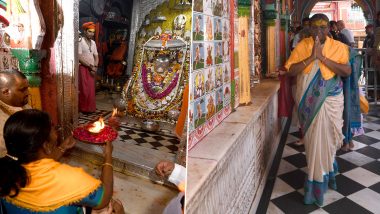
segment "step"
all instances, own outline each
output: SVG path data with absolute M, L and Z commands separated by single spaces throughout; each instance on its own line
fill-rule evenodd
M 177 196 L 178 192 L 176 189 L 171 188 L 151 182 L 151 181 L 134 175 L 114 172 L 114 189 L 113 198 L 120 200 L 123 204 L 126 214 L 133 214 L 137 213 L 141 214 L 162 213 L 165 207 L 171 199 Z M 86 172 L 99 179 L 101 173 L 100 171 L 101 167 L 93 164 L 81 158 L 76 157 L 72 155 L 69 155 L 62 158 L 62 162 L 75 166 L 83 168 Z
M 114 170 L 121 173 L 126 174 L 132 174 L 149 179 L 155 178 L 153 170 L 155 166 L 159 161 L 166 160 L 175 161 L 175 155 L 169 153 L 158 151 L 140 146 L 135 145 L 126 143 L 122 141 L 117 140 L 113 142 L 113 162 Z M 101 145 L 90 144 L 78 142 L 75 147 L 69 154 L 76 157 L 89 162 L 96 165 L 100 165 L 104 163 L 103 146 Z

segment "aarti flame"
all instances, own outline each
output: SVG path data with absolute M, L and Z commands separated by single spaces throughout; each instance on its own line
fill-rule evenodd
M 104 129 L 105 125 L 102 117 L 100 117 L 98 121 L 94 122 L 90 128 L 88 130 L 89 132 L 94 133 L 98 133 L 102 131 Z
M 111 117 L 115 117 L 116 116 L 118 111 L 117 112 L 117 108 L 113 108 L 113 111 Z

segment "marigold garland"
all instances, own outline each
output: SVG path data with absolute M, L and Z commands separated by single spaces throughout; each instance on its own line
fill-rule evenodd
M 145 63 L 142 68 L 142 81 L 143 87 L 145 91 L 148 96 L 154 99 L 161 99 L 169 95 L 176 86 L 179 78 L 179 76 L 177 72 L 174 77 L 173 80 L 169 85 L 163 92 L 159 93 L 154 92 L 150 86 L 148 82 L 146 66 Z

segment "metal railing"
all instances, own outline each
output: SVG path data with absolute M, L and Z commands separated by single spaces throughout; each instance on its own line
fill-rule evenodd
M 371 49 L 361 48 L 355 48 L 355 49 L 363 54 L 362 72 L 365 78 L 365 82 L 364 86 L 365 90 L 365 95 L 368 101 L 369 95 L 368 91 L 373 91 L 373 96 L 375 105 L 377 105 L 378 92 L 380 88 L 377 81 L 379 69 L 376 69 L 373 60 L 375 60 L 371 53 Z M 369 75 L 372 71 L 373 75 L 373 82 L 371 77 L 371 81 L 372 82 L 370 85 Z M 373 49 L 372 49 L 372 51 L 377 51 Z

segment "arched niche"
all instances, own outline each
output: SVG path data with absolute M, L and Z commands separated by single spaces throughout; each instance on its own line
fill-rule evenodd
M 355 0 L 356 3 L 362 8 L 364 16 L 366 20 L 372 20 L 374 16 L 376 13 L 375 8 L 376 8 L 371 0 Z M 319 2 L 321 2 L 318 0 L 306 0 L 308 1 L 303 1 L 303 3 L 302 10 L 300 15 L 301 15 L 300 19 L 304 18 L 302 17 L 307 17 L 309 16 L 311 11 L 315 5 Z

